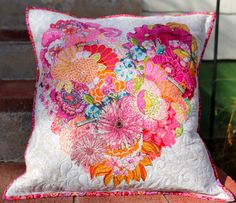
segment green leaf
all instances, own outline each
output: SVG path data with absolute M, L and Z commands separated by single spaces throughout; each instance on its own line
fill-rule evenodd
M 89 57 L 92 59 L 96 61 L 97 62 L 101 59 L 101 55 L 98 53 L 96 53 L 91 56 Z
M 177 138 L 181 136 L 183 133 L 183 128 L 181 127 L 179 128 L 178 128 L 175 130 L 176 134 L 176 136 Z
M 137 77 L 133 79 L 134 85 L 134 89 L 135 93 L 139 91 L 144 82 L 144 78 L 139 78 Z
M 139 43 L 138 42 L 135 38 L 131 37 L 131 40 L 130 38 L 131 43 L 137 46 L 138 46 Z
M 117 94 L 116 94 L 112 92 L 110 92 L 108 96 L 109 97 L 113 99 L 118 100 L 118 98 Z
M 139 67 L 138 65 L 136 69 L 141 71 L 144 70 L 144 66 L 140 65 Z
M 64 86 L 64 90 L 65 89 L 67 93 L 71 93 L 72 89 L 72 84 L 69 80 L 69 82 L 66 82 Z
M 93 104 L 94 103 L 94 99 L 91 95 L 85 94 L 83 96 L 84 101 L 90 104 Z
M 153 29 L 154 25 L 148 25 L 148 29 L 151 30 Z
M 145 63 L 149 61 L 149 57 L 147 55 L 144 59 L 144 63 Z

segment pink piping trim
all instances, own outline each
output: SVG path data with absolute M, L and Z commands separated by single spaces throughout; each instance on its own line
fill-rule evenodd
M 111 192 L 67 192 L 49 193 L 35 194 L 19 196 L 6 196 L 6 192 L 10 187 L 13 184 L 14 180 L 12 182 L 5 191 L 2 198 L 5 200 L 17 200 L 46 198 L 49 197 L 61 197 L 84 196 L 120 196 L 143 195 L 155 195 L 159 194 L 166 195 L 175 195 L 192 197 L 200 199 L 213 200 L 220 201 L 224 202 L 225 200 L 217 198 L 214 198 L 208 195 L 200 194 L 189 192 L 181 192 L 177 191 L 175 192 L 153 191 L 149 192 L 141 191 L 133 191 Z M 77 18 L 76 16 L 71 15 L 45 8 L 41 9 L 32 7 L 27 7 L 25 15 L 26 15 L 26 22 L 30 38 L 33 48 L 36 59 L 37 68 L 36 69 L 36 81 L 34 93 L 33 111 L 32 118 L 32 129 L 33 129 L 26 147 L 24 158 L 26 161 L 26 154 L 31 138 L 32 140 L 32 135 L 35 128 L 35 108 L 38 82 L 39 78 L 39 71 L 38 64 L 39 64 L 32 32 L 29 23 L 29 10 L 44 10 L 62 14 Z M 204 49 L 203 49 L 200 62 L 201 62 L 204 53 L 213 28 L 214 23 L 216 16 L 214 12 L 193 12 L 187 13 L 172 15 L 172 16 L 176 16 L 197 15 L 195 14 L 204 15 L 213 15 L 211 23 L 208 29 L 206 41 L 204 45 Z M 234 201 L 233 195 L 221 184 L 219 180 L 217 171 L 213 161 L 208 151 L 208 155 L 213 169 L 217 184 L 221 188 L 227 193 L 230 199 L 226 201 Z M 139 16 L 124 14 L 120 14 L 116 15 L 113 15 L 101 17 L 100 18 L 128 17 L 141 18 L 146 18 L 146 16 Z M 95 19 L 93 18 L 82 18 L 85 19 Z M 157 16 L 164 16 L 162 15 L 154 15 Z M 19 178 L 27 172 L 18 177 Z M 203 140 L 201 141 L 205 144 Z
M 212 15 L 212 17 L 209 28 L 208 27 L 207 35 L 203 50 L 201 55 L 200 62 L 201 63 L 203 57 L 207 46 L 209 40 L 214 26 L 214 23 L 216 19 L 216 13 L 214 12 L 210 14 Z
M 16 200 L 35 199 L 49 198 L 62 197 L 81 197 L 86 196 L 90 197 L 111 196 L 128 196 L 147 195 L 176 195 L 180 196 L 191 197 L 199 199 L 210 200 L 223 202 L 228 201 L 233 201 L 234 199 L 227 200 L 223 200 L 218 198 L 214 198 L 206 195 L 193 193 L 191 192 L 183 192 L 175 191 L 171 192 L 157 191 L 153 191 L 149 192 L 145 191 L 131 191 L 111 192 L 105 192 L 97 191 L 95 192 L 61 192 L 55 193 L 57 192 L 39 194 L 35 194 L 19 196 L 14 196 L 6 197 L 3 199 L 8 200 Z

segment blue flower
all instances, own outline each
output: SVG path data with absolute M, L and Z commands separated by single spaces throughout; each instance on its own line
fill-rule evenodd
M 119 100 L 123 98 L 124 96 L 128 96 L 129 94 L 129 93 L 125 91 L 122 91 L 118 93 L 118 98 Z
M 156 43 L 156 54 L 159 55 L 163 55 L 165 50 L 165 46 L 161 44 L 159 40 L 157 40 Z
M 128 59 L 124 59 L 122 60 L 116 64 L 114 71 L 116 73 L 117 77 L 118 80 L 123 81 L 128 81 L 132 79 L 136 76 L 137 72 L 135 68 L 135 65 L 132 60 Z
M 97 106 L 93 105 L 88 105 L 86 109 L 85 110 L 85 116 L 88 118 L 92 118 L 90 119 L 94 118 L 98 118 L 100 116 L 101 112 L 101 111 Z
M 141 48 L 137 46 L 133 46 L 130 50 L 132 55 L 132 58 L 137 61 L 143 61 L 145 59 L 146 55 L 146 54 Z
M 108 96 L 107 96 L 103 98 L 102 101 L 102 102 L 105 106 L 111 103 L 112 102 L 112 98 Z

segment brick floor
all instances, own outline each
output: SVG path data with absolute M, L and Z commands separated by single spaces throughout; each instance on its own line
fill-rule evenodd
M 175 203 L 216 203 L 216 201 L 210 201 L 197 199 L 188 197 L 184 197 L 175 195 L 151 195 L 149 196 L 133 196 L 119 197 L 115 196 L 103 197 L 78 197 L 74 198 L 74 202 L 72 197 L 64 198 L 49 198 L 34 200 L 28 200 L 18 201 L 21 203 L 74 203 L 72 202 L 79 203 L 158 203 L 168 203 L 166 202 Z M 24 173 L 25 169 L 25 165 L 17 163 L 0 163 L 0 193 L 1 195 L 6 188 L 15 178 Z M 236 183 L 220 169 L 218 170 L 222 184 L 224 185 L 236 195 Z M 0 202 L 5 202 L 0 200 Z
M 151 195 L 149 196 L 118 196 L 100 197 L 83 197 L 77 198 L 75 199 L 75 203 L 166 203 L 168 202 L 164 196 L 162 195 Z

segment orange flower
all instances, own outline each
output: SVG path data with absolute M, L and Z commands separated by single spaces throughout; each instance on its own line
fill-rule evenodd
M 117 81 L 116 76 L 116 75 L 113 71 L 109 70 L 103 70 L 105 71 L 100 71 L 98 75 L 99 81 L 97 85 L 95 87 L 90 93 L 94 98 L 94 101 L 97 102 L 101 102 L 104 96 L 107 96 L 110 92 L 117 93 L 125 89 L 125 83 L 122 81 Z
M 155 158 L 160 156 L 160 151 L 158 147 L 154 144 L 150 142 L 143 142 L 142 146 L 140 151 L 123 157 L 120 161 L 120 157 L 113 156 L 110 160 L 105 160 L 95 165 L 90 167 L 90 173 L 91 179 L 96 178 L 94 177 L 104 176 L 103 181 L 106 186 L 110 183 L 112 183 L 115 187 L 119 185 L 122 181 L 125 181 L 127 185 L 128 184 L 129 184 L 131 180 L 139 181 L 143 180 L 143 182 L 146 178 L 147 174 L 145 167 L 146 166 L 151 166 L 152 164 L 152 160 Z
M 96 76 L 99 69 L 99 65 L 98 60 L 96 55 L 90 55 L 90 53 L 89 53 L 85 56 L 78 59 L 76 55 L 79 51 L 82 55 L 84 50 L 80 47 L 79 49 L 75 46 L 70 47 L 66 48 L 59 53 L 55 64 L 53 68 L 52 69 L 51 73 L 54 79 L 59 80 L 72 81 L 86 83 L 92 82 L 92 81 Z
M 80 83 L 85 83 L 87 84 L 93 82 L 94 78 L 97 76 L 98 72 L 106 69 L 113 70 L 115 65 L 118 61 L 117 54 L 113 53 L 111 48 L 108 48 L 103 45 L 87 45 L 79 47 L 75 46 L 68 47 L 63 49 L 58 55 L 55 64 L 52 69 L 51 73 L 53 78 L 60 81 L 58 85 L 60 90 L 65 85 L 70 93 L 70 81 L 74 81 Z
M 114 149 L 108 148 L 108 151 L 106 152 L 108 155 L 115 156 L 122 158 L 132 153 L 138 149 L 139 143 L 136 143 L 135 145 L 128 148 L 120 149 Z

